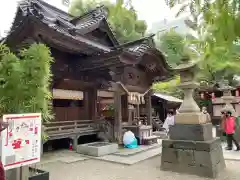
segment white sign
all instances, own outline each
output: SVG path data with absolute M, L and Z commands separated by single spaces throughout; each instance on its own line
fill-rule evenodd
M 1 158 L 3 166 L 5 170 L 16 168 L 36 163 L 40 161 L 41 149 L 41 113 L 35 113 L 33 114 L 21 114 L 3 115 L 3 121 L 9 123 L 8 128 L 1 133 L 2 145 L 2 154 Z

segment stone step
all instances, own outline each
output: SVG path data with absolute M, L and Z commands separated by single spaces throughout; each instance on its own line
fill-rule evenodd
M 126 149 L 128 148 L 121 149 L 116 153 L 112 154 L 116 156 L 127 157 L 143 153 L 147 151 L 161 147 L 161 143 L 156 143 L 158 144 L 148 145 L 142 145 L 137 148 L 133 149 Z
M 156 131 L 152 133 L 154 135 L 158 137 L 160 138 L 158 139 L 168 139 L 168 136 L 166 132 L 164 131 Z
M 131 156 L 121 156 L 113 154 L 100 157 L 91 157 L 91 158 L 105 161 L 109 162 L 122 164 L 127 165 L 132 165 L 139 162 L 146 160 L 150 158 L 152 158 L 161 154 L 162 149 L 161 144 L 160 146 L 150 149 L 149 150 L 138 153 Z M 160 159 L 159 157 L 159 161 L 160 163 Z

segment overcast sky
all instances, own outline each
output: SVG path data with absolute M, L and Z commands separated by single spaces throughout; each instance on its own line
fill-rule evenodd
M 141 19 L 146 20 L 149 27 L 150 28 L 153 22 L 162 21 L 160 20 L 167 19 L 174 19 L 174 17 L 176 13 L 176 9 L 171 10 L 165 5 L 165 1 L 163 0 L 132 0 L 134 6 L 138 14 L 140 20 Z M 12 0 L 4 1 L 6 0 L 1 0 L 0 5 L 0 35 L 4 36 L 4 31 L 5 31 L 9 30 L 13 21 L 16 12 L 17 6 L 17 1 L 20 1 L 18 0 Z M 61 0 L 47 0 L 45 1 L 49 2 L 59 8 L 66 10 L 61 4 Z M 114 1 L 116 0 L 112 0 L 110 1 Z

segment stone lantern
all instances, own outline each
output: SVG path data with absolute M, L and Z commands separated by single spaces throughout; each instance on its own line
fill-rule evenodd
M 225 163 L 222 150 L 220 138 L 213 138 L 212 127 L 212 123 L 208 121 L 207 115 L 201 112 L 198 106 L 193 97 L 194 89 L 199 86 L 195 81 L 195 74 L 198 69 L 197 62 L 189 62 L 178 66 L 175 70 L 179 72 L 181 81 L 179 86 L 184 92 L 184 99 L 181 105 L 178 113 L 175 118 L 175 125 L 170 127 L 169 136 L 170 139 L 166 140 L 163 140 L 162 146 L 161 167 L 162 170 L 199 175 L 199 176 L 210 177 L 215 178 L 220 171 L 225 168 Z
M 222 99 L 225 104 L 224 108 L 222 108 L 228 111 L 231 111 L 234 116 L 235 114 L 236 113 L 234 108 L 232 104 L 231 105 L 232 101 L 236 98 L 233 96 L 232 97 L 231 91 L 236 89 L 232 87 L 229 84 L 228 80 L 223 80 L 220 84 L 220 88 L 218 88 L 219 90 L 223 92 L 223 94 Z

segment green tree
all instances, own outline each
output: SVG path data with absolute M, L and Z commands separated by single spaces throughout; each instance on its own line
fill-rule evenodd
M 165 53 L 168 62 L 173 68 L 181 63 L 181 60 L 186 52 L 187 48 L 186 45 L 186 36 L 180 34 L 173 30 L 172 30 L 162 33 L 159 37 L 158 36 L 155 42 L 157 47 L 160 51 Z
M 25 113 L 36 113 L 41 112 L 42 114 L 43 120 L 49 120 L 53 118 L 51 108 L 51 89 L 50 91 L 51 76 L 52 76 L 50 68 L 53 60 L 50 54 L 50 50 L 46 46 L 42 44 L 34 44 L 30 46 L 30 48 L 22 50 L 19 54 L 15 54 L 10 51 L 6 46 L 1 44 L 0 47 L 0 117 L 4 114 Z
M 197 53 L 191 48 L 188 45 L 188 41 L 193 41 L 194 37 L 190 35 L 185 35 L 177 33 L 175 30 L 172 29 L 168 31 L 161 34 L 156 40 L 156 45 L 159 50 L 165 53 L 167 61 L 170 65 L 170 66 L 175 67 L 180 64 L 182 63 L 182 59 L 187 55 L 194 59 L 195 58 L 197 57 Z M 182 97 L 182 92 L 179 88 L 175 87 L 180 83 L 180 79 L 178 75 L 171 80 L 167 82 L 160 82 L 153 85 L 153 89 L 157 92 L 160 92 L 179 97 Z
M 175 6 L 181 5 L 178 15 L 188 10 L 191 14 L 192 18 L 192 21 L 189 21 L 192 27 L 198 28 L 198 31 L 202 31 L 202 33 L 209 32 L 207 33 L 213 37 L 217 42 L 215 43 L 220 43 L 220 42 L 225 44 L 225 46 L 230 45 L 237 40 L 238 41 L 240 34 L 239 30 L 240 26 L 239 24 L 240 16 L 239 12 L 240 8 L 240 4 L 239 0 L 233 0 L 229 1 L 225 0 L 216 0 L 212 1 L 204 0 L 181 0 L 183 1 L 175 0 L 166 0 L 166 2 L 169 6 L 171 8 Z M 203 27 L 200 30 L 199 27 Z
M 183 96 L 182 90 L 178 88 L 177 87 L 178 84 L 180 84 L 180 78 L 181 77 L 177 76 L 175 78 L 169 81 L 165 82 L 160 82 L 153 84 L 152 89 L 156 92 L 164 93 L 175 97 L 182 98 Z
M 147 28 L 146 22 L 142 20 L 139 20 L 136 12 L 132 6 L 131 7 L 131 2 L 130 2 L 126 5 L 123 0 L 117 0 L 117 2 L 116 3 L 112 3 L 108 1 L 101 1 L 99 2 L 95 0 L 83 1 L 85 0 L 74 0 L 71 4 L 69 12 L 73 15 L 76 16 L 80 16 L 87 12 L 88 11 L 95 8 L 101 4 L 104 4 L 106 8 L 107 6 L 108 12 L 108 21 L 117 39 L 120 43 L 125 43 L 131 41 L 136 40 L 143 36 L 144 36 L 145 33 Z
M 170 8 L 181 5 L 181 7 L 177 16 L 189 9 L 191 17 L 185 23 L 197 33 L 198 37 L 193 43 L 200 54 L 200 58 L 202 61 L 200 65 L 201 67 L 201 71 L 199 74 L 199 78 L 208 81 L 217 81 L 223 77 L 228 79 L 231 82 L 234 75 L 240 73 L 240 67 L 238 66 L 240 54 L 239 53 L 239 44 L 240 28 L 239 21 L 240 23 L 239 4 L 240 6 L 239 0 L 226 1 L 226 0 L 203 1 L 197 0 L 189 1 L 191 0 L 184 0 L 180 1 L 174 0 L 166 0 L 166 1 Z

